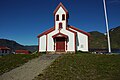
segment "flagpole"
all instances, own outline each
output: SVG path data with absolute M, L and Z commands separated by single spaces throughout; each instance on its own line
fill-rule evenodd
M 108 45 L 108 49 L 109 53 L 111 53 L 111 49 L 110 40 L 109 32 L 108 25 L 108 20 L 107 16 L 106 5 L 105 0 L 103 0 L 104 7 L 105 17 L 106 22 L 107 34 Z

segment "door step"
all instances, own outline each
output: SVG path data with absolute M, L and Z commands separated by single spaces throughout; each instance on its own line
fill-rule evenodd
M 47 54 L 67 54 L 67 52 L 47 52 Z
M 55 52 L 55 54 L 66 54 L 66 52 Z

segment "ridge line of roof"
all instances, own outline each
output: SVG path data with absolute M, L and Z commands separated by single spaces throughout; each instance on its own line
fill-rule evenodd
M 77 31 L 87 35 L 90 36 L 90 34 L 84 31 L 73 26 L 69 26 L 69 28 L 71 28 Z

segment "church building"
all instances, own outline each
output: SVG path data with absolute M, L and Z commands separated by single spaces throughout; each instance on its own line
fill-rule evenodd
M 54 26 L 48 30 L 45 31 L 37 36 L 38 38 L 38 52 L 74 52 L 79 51 L 88 52 L 88 43 L 89 45 L 88 40 L 90 35 L 88 35 L 90 34 L 86 32 L 75 27 L 68 24 L 69 15 L 68 10 L 64 7 L 62 3 L 60 3 L 54 11 Z

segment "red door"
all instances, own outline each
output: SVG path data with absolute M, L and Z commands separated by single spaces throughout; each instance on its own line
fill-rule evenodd
M 60 52 L 58 51 L 63 52 L 65 51 L 65 38 L 56 38 L 56 51 Z

